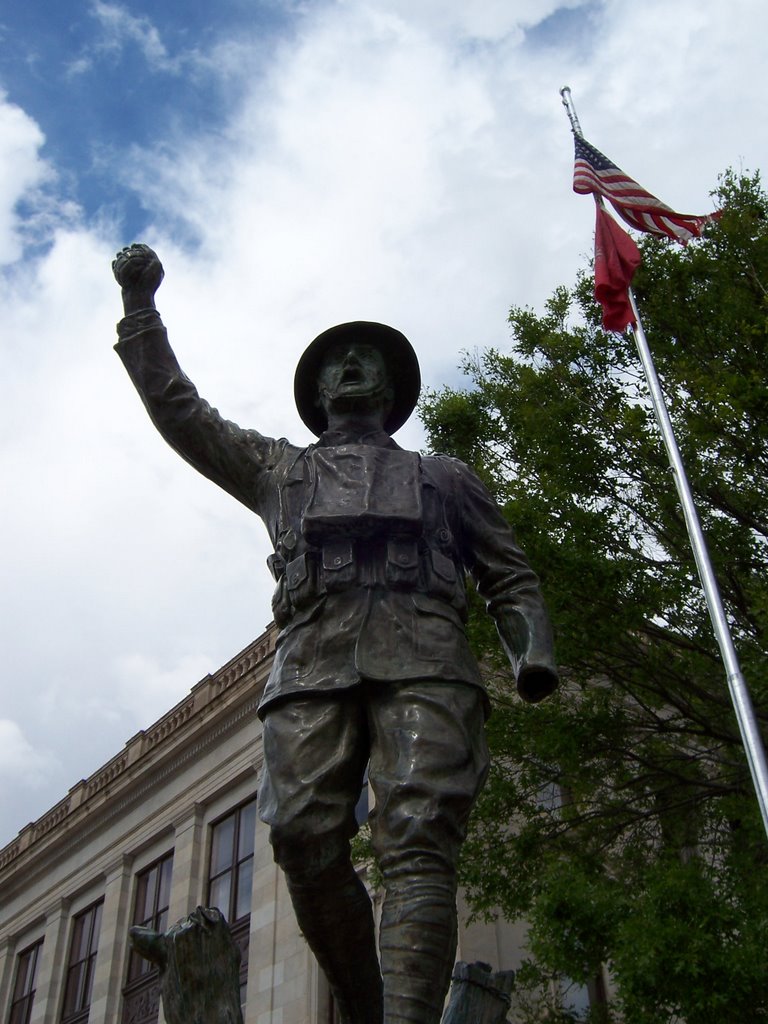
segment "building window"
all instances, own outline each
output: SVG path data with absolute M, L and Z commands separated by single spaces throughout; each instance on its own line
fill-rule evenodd
M 591 1003 L 588 986 L 578 983 L 567 977 L 563 977 L 560 981 L 560 1006 L 563 1011 L 580 1019 L 590 1011 Z
M 173 859 L 173 853 L 171 852 L 136 875 L 136 888 L 132 924 L 149 928 L 163 934 L 167 929 Z M 152 964 L 131 950 L 129 961 L 128 976 L 129 983 L 155 969 Z
M 95 904 L 74 918 L 67 970 L 62 1018 L 62 1022 L 86 1021 L 90 1005 L 102 912 L 103 900 Z
M 29 1024 L 35 993 L 39 961 L 43 943 L 42 938 L 34 945 L 19 954 L 17 962 L 16 975 L 9 1019 L 9 1024 Z
M 257 802 L 255 798 L 241 806 L 212 826 L 208 897 L 208 907 L 218 907 L 231 924 L 250 914 Z
M 584 984 L 576 982 L 566 976 L 561 976 L 555 985 L 555 991 L 558 996 L 558 1001 L 560 1009 L 569 1015 L 568 1019 L 585 1019 L 591 1012 L 596 1019 L 603 1020 L 607 1010 L 608 998 L 606 985 L 602 970 Z
M 232 927 L 232 938 L 241 950 L 240 979 L 241 1005 L 245 1007 L 249 946 L 249 927 L 253 873 L 254 846 L 257 814 L 257 801 L 254 797 L 211 826 L 211 847 L 208 878 L 208 907 L 218 907 Z

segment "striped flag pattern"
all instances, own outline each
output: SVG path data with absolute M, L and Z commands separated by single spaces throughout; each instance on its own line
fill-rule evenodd
M 718 213 L 700 216 L 679 214 L 650 194 L 578 134 L 574 134 L 575 144 L 575 159 L 573 189 L 580 194 L 592 194 L 601 196 L 608 200 L 626 223 L 640 231 L 666 237 L 684 244 L 700 234 L 707 223 L 718 217 Z

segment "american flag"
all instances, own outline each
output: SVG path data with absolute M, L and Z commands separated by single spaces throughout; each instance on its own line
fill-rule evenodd
M 684 244 L 700 234 L 707 223 L 718 217 L 718 213 L 700 216 L 679 214 L 650 194 L 578 134 L 574 134 L 575 142 L 575 159 L 573 189 L 580 194 L 594 194 L 606 198 L 626 223 L 640 231 L 668 237 Z

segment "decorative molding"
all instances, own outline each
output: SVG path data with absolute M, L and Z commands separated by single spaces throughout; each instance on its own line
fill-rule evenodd
M 276 637 L 276 628 L 265 633 L 249 648 L 233 662 L 231 662 L 212 677 L 209 677 L 211 686 L 217 695 L 227 689 L 243 677 L 252 669 L 269 658 L 274 651 L 274 644 Z
M 22 848 L 21 842 L 17 839 L 14 840 L 0 851 L 0 871 L 1 871 L 18 856 Z
M 195 695 L 191 694 L 181 705 L 178 705 L 154 726 L 143 734 L 143 753 L 165 740 L 184 724 L 188 721 L 192 714 L 195 706 Z
M 71 803 L 71 798 L 65 798 L 36 822 L 32 824 L 32 835 L 31 842 L 35 842 L 54 828 L 67 817 L 70 811 Z
M 86 799 L 89 799 L 116 779 L 125 769 L 128 763 L 128 755 L 126 751 L 123 751 L 95 773 L 85 782 Z

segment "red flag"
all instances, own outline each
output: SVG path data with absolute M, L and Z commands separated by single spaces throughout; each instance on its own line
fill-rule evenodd
M 575 158 L 573 188 L 576 193 L 600 195 L 607 199 L 622 218 L 632 227 L 644 232 L 666 237 L 684 244 L 693 238 L 699 236 L 706 225 L 720 216 L 720 212 L 698 216 L 678 213 L 649 193 L 604 155 L 579 135 L 575 134 Z
M 595 255 L 594 261 L 595 297 L 603 309 L 603 326 L 605 330 L 623 332 L 629 323 L 635 322 L 627 290 L 641 261 L 640 251 L 630 236 L 621 228 L 600 203 L 596 204 Z

